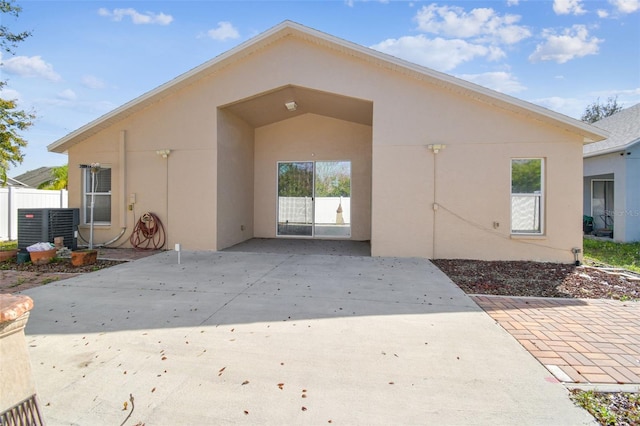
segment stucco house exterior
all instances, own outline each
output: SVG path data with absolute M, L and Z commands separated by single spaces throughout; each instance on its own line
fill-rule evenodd
M 95 242 L 110 240 L 122 232 L 126 237 L 142 212 L 153 212 L 162 220 L 167 234 L 166 248 L 221 250 L 251 238 L 343 238 L 370 242 L 372 256 L 531 260 L 573 262 L 573 249 L 582 247 L 581 208 L 582 147 L 586 143 L 602 140 L 607 133 L 566 116 L 294 23 L 287 21 L 116 109 L 49 145 L 49 150 L 69 154 L 69 206 L 82 207 L 86 227 L 91 193 L 95 196 Z M 95 186 L 90 186 L 91 169 L 79 169 L 80 164 L 101 163 Z
M 594 234 L 610 237 L 619 242 L 629 242 L 640 241 L 640 103 L 596 122 L 593 125 L 609 132 L 610 136 L 606 139 L 596 143 L 585 145 L 583 149 L 584 161 L 583 210 L 584 215 L 593 217 Z

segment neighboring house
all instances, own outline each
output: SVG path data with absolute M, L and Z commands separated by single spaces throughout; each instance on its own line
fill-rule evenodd
M 589 125 L 535 105 L 328 35 L 292 22 L 285 22 L 101 117 L 49 145 L 50 152 L 68 153 L 70 206 L 82 207 L 84 227 L 89 224 L 91 197 L 95 198 L 94 219 L 96 243 L 114 238 L 121 232 L 128 236 L 143 212 L 154 212 L 165 225 L 168 250 L 179 242 L 185 250 L 223 249 L 251 238 L 342 238 L 370 241 L 372 255 L 433 258 L 511 259 L 573 262 L 573 249 L 582 247 L 581 208 L 582 144 L 602 140 L 607 134 Z M 88 167 L 99 162 L 100 169 Z
M 605 140 L 585 146 L 583 150 L 584 160 L 584 185 L 583 210 L 584 214 L 593 218 L 594 234 L 612 237 L 615 241 L 626 242 L 640 241 L 640 103 L 596 122 L 594 126 L 608 131 L 611 135 Z
M 25 188 L 29 187 L 29 186 L 22 182 L 16 179 L 9 177 L 7 177 L 6 184 L 6 186 L 14 187 Z
M 51 181 L 53 168 L 51 167 L 41 167 L 24 173 L 14 178 L 27 186 L 33 188 L 37 188 L 44 183 Z

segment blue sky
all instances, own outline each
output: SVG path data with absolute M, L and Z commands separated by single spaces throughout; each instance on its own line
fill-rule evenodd
M 21 108 L 34 111 L 38 117 L 34 126 L 22 135 L 29 141 L 24 163 L 9 170 L 10 177 L 38 167 L 66 164 L 66 156 L 46 152 L 47 145 L 96 118 L 285 20 L 290 20 L 356 43 L 462 78 L 578 119 L 589 103 L 615 96 L 623 106 L 628 107 L 640 102 L 640 0 L 586 0 L 406 1 L 127 1 L 22 1 L 16 2 L 24 9 L 18 18 L 3 16 L 3 24 L 15 32 L 30 30 L 34 34 L 16 48 L 15 55 L 2 53 L 1 79 L 8 82 L 2 93 L 3 98 L 17 99 Z

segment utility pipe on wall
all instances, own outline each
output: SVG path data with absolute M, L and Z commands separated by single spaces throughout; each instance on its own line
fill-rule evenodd
M 156 154 L 160 156 L 166 160 L 165 174 L 166 186 L 166 209 L 165 218 L 166 226 L 167 230 L 165 230 L 165 239 L 167 246 L 169 243 L 168 231 L 169 225 L 169 163 L 168 159 L 171 153 L 171 149 L 156 150 Z
M 437 174 L 437 154 L 447 146 L 443 144 L 430 144 L 426 147 L 433 152 L 433 178 L 432 176 L 433 184 L 433 202 L 432 206 L 433 210 L 432 233 L 432 258 L 436 260 L 436 214 L 438 209 L 437 196 L 437 186 L 436 182 Z
M 126 181 L 126 130 L 121 130 L 119 137 L 119 166 L 120 164 L 119 177 L 120 185 L 119 189 L 121 196 L 120 222 L 122 230 L 127 228 L 127 195 L 126 188 L 127 190 Z

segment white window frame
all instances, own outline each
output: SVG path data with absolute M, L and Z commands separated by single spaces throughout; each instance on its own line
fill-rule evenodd
M 82 221 L 83 225 L 90 225 L 90 216 L 87 212 L 90 207 L 86 198 L 91 197 L 92 191 L 85 190 L 91 185 L 91 168 L 83 168 L 82 183 Z M 111 214 L 112 198 L 112 192 L 110 188 L 109 192 L 96 192 L 92 194 L 97 197 L 109 197 L 109 221 L 94 221 L 94 225 L 102 226 L 111 225 L 112 213 Z M 109 165 L 100 165 L 100 169 L 110 169 L 112 174 L 112 167 Z
M 510 160 L 510 208 L 510 231 L 512 236 L 540 236 L 545 234 L 545 188 L 546 162 L 544 157 L 517 157 Z M 513 184 L 513 168 L 514 160 L 540 160 L 540 193 L 527 194 L 512 193 Z M 533 197 L 537 199 L 537 204 L 539 228 L 538 230 L 514 230 L 514 226 L 513 203 L 514 197 Z

